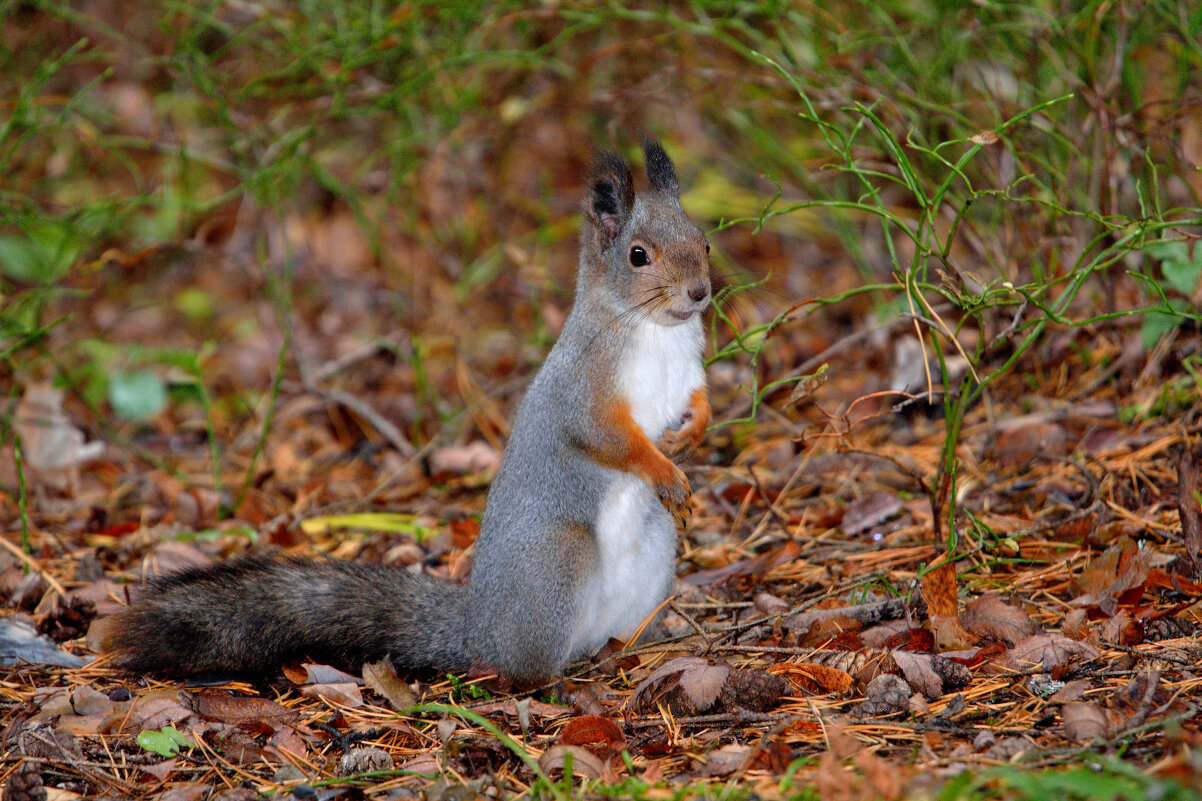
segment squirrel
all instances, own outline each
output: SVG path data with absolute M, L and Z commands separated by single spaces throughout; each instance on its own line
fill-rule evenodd
M 252 556 L 152 579 L 132 606 L 106 621 L 98 638 L 117 666 L 133 672 L 178 677 L 270 674 L 288 660 L 307 656 L 344 666 L 390 657 L 398 669 L 494 672 L 518 686 L 532 686 L 560 676 L 570 662 L 591 656 L 611 638 L 629 638 L 669 595 L 675 582 L 676 528 L 684 528 L 691 490 L 679 463 L 700 444 L 710 418 L 702 355 L 705 336 L 701 319 L 710 299 L 708 242 L 682 210 L 675 166 L 658 141 L 643 142 L 648 189 L 636 194 L 630 166 L 614 152 L 598 153 L 588 181 L 575 302 L 561 333 L 518 408 L 500 468 L 491 486 L 466 586 L 393 568 L 335 560 Z

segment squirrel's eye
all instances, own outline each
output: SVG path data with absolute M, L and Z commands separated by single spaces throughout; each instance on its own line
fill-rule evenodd
M 706 242 L 705 249 L 707 254 L 711 253 L 710 252 L 710 245 L 707 243 Z
M 635 246 L 630 249 L 629 258 L 631 265 L 638 267 L 646 266 L 649 262 L 648 254 L 645 249 L 639 246 Z

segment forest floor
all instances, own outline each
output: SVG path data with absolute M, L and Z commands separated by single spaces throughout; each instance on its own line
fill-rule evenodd
M 321 12 L 256 4 L 172 5 L 124 28 L 118 2 L 63 9 L 37 3 L 3 7 L 5 125 L 0 128 L 3 362 L 0 479 L 0 652 L 39 662 L 0 667 L 0 784 L 6 798 L 299 799 L 529 797 L 740 798 L 1199 798 L 1202 781 L 1202 338 L 1199 334 L 1202 132 L 1200 14 L 1170 2 L 1123 14 L 1102 2 L 1071 14 L 946 10 L 918 19 L 887 3 L 861 21 L 858 3 L 830 12 L 823 32 L 783 5 L 777 17 L 723 3 L 685 3 L 669 15 L 613 7 L 498 4 L 461 23 L 434 4 Z M 677 592 L 637 643 L 615 643 L 548 686 L 515 694 L 489 677 L 397 675 L 384 663 L 353 671 L 296 663 L 265 683 L 180 684 L 112 669 L 88 629 L 127 604 L 144 578 L 253 552 L 340 557 L 463 581 L 513 411 L 571 308 L 578 199 L 594 142 L 631 148 L 643 128 L 661 134 L 680 168 L 685 207 L 711 235 L 716 291 L 707 356 L 714 424 L 691 464 L 692 514 L 679 543 Z

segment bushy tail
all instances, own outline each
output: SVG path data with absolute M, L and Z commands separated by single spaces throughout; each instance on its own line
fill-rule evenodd
M 466 587 L 395 569 L 336 560 L 280 559 L 256 556 L 177 573 L 149 582 L 140 598 L 127 611 L 101 622 L 100 647 L 115 654 L 114 664 L 134 672 L 177 677 L 208 675 L 263 675 L 273 673 L 286 661 L 309 657 L 320 662 L 352 668 L 390 655 L 399 669 L 463 670 L 470 662 L 465 645 Z

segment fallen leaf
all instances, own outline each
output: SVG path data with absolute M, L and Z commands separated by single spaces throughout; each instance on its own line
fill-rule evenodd
M 936 651 L 955 650 L 961 650 L 972 647 L 978 639 L 962 628 L 958 616 L 946 617 L 939 615 L 930 615 L 930 624 Z
M 967 604 L 959 619 L 968 632 L 1001 641 L 1011 645 L 1038 632 L 1038 628 L 1025 612 L 1004 602 L 998 594 L 988 593 Z
M 1182 529 L 1182 541 L 1185 553 L 1183 561 L 1186 573 L 1196 579 L 1202 580 L 1202 446 L 1195 447 L 1192 451 L 1187 445 L 1179 454 L 1177 464 L 1178 479 L 1177 494 L 1177 506 Z
M 612 719 L 595 715 L 582 715 L 569 720 L 560 732 L 559 742 L 565 745 L 586 747 L 604 757 L 617 753 L 626 748 L 626 742 L 621 728 Z
M 590 779 L 599 779 L 606 775 L 606 765 L 601 759 L 585 748 L 571 745 L 557 744 L 543 752 L 538 761 L 539 766 L 545 773 L 550 774 L 554 771 L 565 772 L 570 761 L 573 775 L 580 775 Z
M 707 665 L 687 668 L 680 673 L 679 685 L 695 708 L 699 711 L 710 709 L 730 674 L 730 666 L 722 665 Z
M 848 503 L 842 520 L 841 527 L 844 533 L 849 536 L 857 535 L 884 522 L 904 509 L 902 500 L 895 495 L 887 493 L 877 493 Z
M 476 474 L 494 475 L 501 462 L 501 454 L 482 440 L 476 440 L 468 444 L 435 449 L 429 456 L 430 471 L 435 474 L 448 473 L 457 475 Z
M 410 708 L 416 704 L 417 700 L 415 694 L 405 681 L 401 679 L 390 659 L 385 659 L 377 662 L 365 663 L 362 668 L 362 675 L 365 685 L 386 699 L 394 710 L 398 711 Z
M 316 684 L 301 686 L 301 694 L 308 696 L 319 697 L 333 704 L 353 708 L 357 708 L 364 705 L 361 693 L 357 684 L 352 682 L 346 683 Z
M 186 782 L 176 782 L 166 791 L 158 796 L 155 801 L 199 801 L 204 798 L 211 788 L 208 783 Z
M 249 696 L 236 696 L 218 692 L 204 692 L 195 697 L 193 703 L 196 713 L 202 717 L 227 723 L 238 723 L 251 720 L 282 721 L 296 721 L 299 717 L 297 712 L 269 699 Z
M 657 700 L 678 687 L 682 687 L 685 694 L 698 711 L 709 708 L 717 698 L 722 685 L 731 670 L 728 666 L 712 666 L 702 657 L 686 656 L 672 659 L 654 671 L 638 685 L 629 702 L 629 708 L 634 709 L 650 708 Z M 688 688 L 683 687 L 685 673 L 689 673 Z M 708 702 L 698 707 L 697 702 Z
M 770 667 L 770 672 L 775 675 L 783 676 L 796 685 L 812 693 L 846 692 L 853 686 L 854 681 L 851 675 L 839 669 L 816 663 L 798 663 L 782 662 Z
M 1041 665 L 1045 670 L 1049 670 L 1067 661 L 1077 659 L 1087 660 L 1097 658 L 1100 654 L 1098 649 L 1088 643 L 1069 639 L 1061 635 L 1051 634 L 1038 634 L 1020 641 L 1003 658 L 1012 667 L 1019 669 L 1027 669 Z
M 873 797 L 889 801 L 896 801 L 902 797 L 904 786 L 903 776 L 899 768 L 878 756 L 868 749 L 863 749 L 854 756 L 854 762 L 862 770 Z
M 158 696 L 135 700 L 126 714 L 115 715 L 121 719 L 116 721 L 121 727 L 121 732 L 127 734 L 137 734 L 147 730 L 161 729 L 165 726 L 173 725 L 192 716 L 193 712 L 183 706 L 174 697 Z
M 896 650 L 890 652 L 896 664 L 901 671 L 910 687 L 932 700 L 937 699 L 943 696 L 943 682 L 933 668 L 930 657 L 905 651 Z
M 1055 422 L 1039 421 L 1029 421 L 1022 418 L 1007 420 L 993 441 L 991 450 L 993 455 L 1002 466 L 1010 468 L 1020 467 L 1028 464 L 1038 456 L 1062 456 L 1068 453 L 1068 436 L 1063 426 Z
M 1084 609 L 1071 609 L 1065 616 L 1062 626 L 1063 633 L 1070 638 L 1076 640 L 1085 640 L 1089 635 L 1088 612 Z
M 344 684 L 348 683 L 363 684 L 365 679 L 348 674 L 329 665 L 310 663 L 304 663 L 299 665 L 286 666 L 285 675 L 295 684 Z
M 50 384 L 34 382 L 27 385 L 14 411 L 13 426 L 22 446 L 22 455 L 26 463 L 43 482 L 60 489 L 68 487 L 71 480 L 69 473 L 80 465 L 99 457 L 105 447 L 101 441 L 84 444 L 85 436 L 71 421 L 62 407 L 64 392 Z
M 734 744 L 726 744 L 707 753 L 704 771 L 707 776 L 720 777 L 730 775 L 743 766 L 751 751 L 749 746 Z
M 930 652 L 936 649 L 935 635 L 930 631 L 922 628 L 914 627 L 897 632 L 880 643 L 878 647 L 889 649 L 900 649 L 921 652 Z
M 1065 703 L 1077 701 L 1083 697 L 1085 690 L 1089 689 L 1090 685 L 1090 681 L 1086 679 L 1078 679 L 1069 682 L 1047 699 L 1052 703 Z
M 1103 709 L 1097 703 L 1076 701 L 1064 704 L 1061 710 L 1064 726 L 1065 736 L 1071 741 L 1078 743 L 1086 743 L 1100 737 L 1107 737 L 1110 730 L 1109 722 Z

